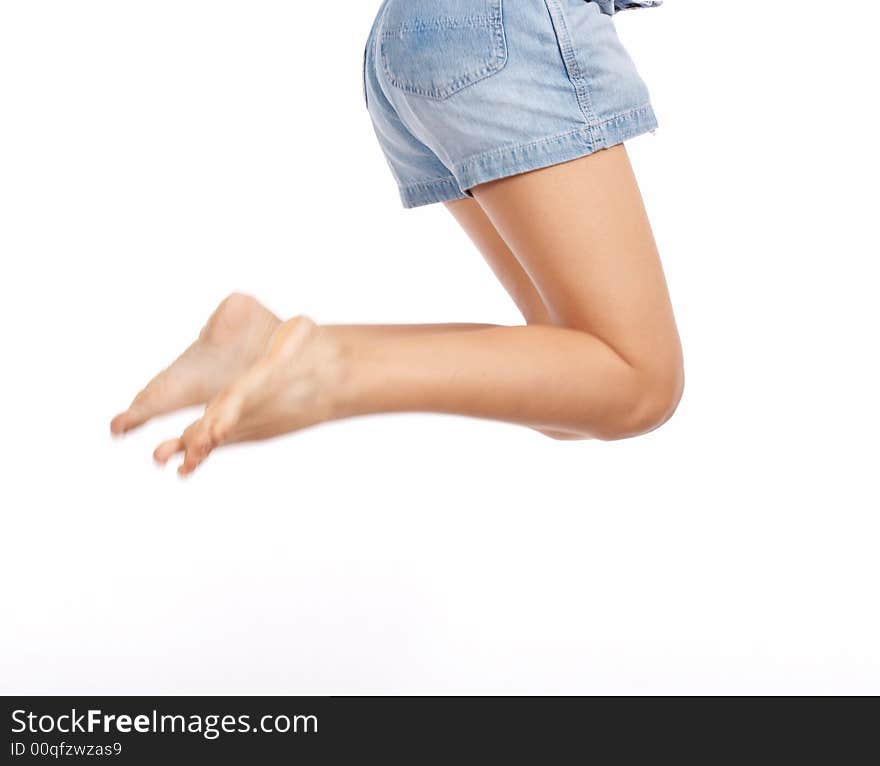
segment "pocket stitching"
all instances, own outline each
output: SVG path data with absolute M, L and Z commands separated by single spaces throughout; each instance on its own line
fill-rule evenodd
M 397 26 L 392 30 L 383 29 L 380 38 L 380 54 L 384 73 L 389 83 L 403 92 L 439 101 L 445 100 L 464 89 L 500 72 L 506 65 L 508 58 L 508 50 L 503 21 L 503 0 L 496 0 L 490 9 L 491 15 L 470 17 L 462 19 L 444 18 L 425 21 L 405 22 Z M 426 89 L 404 81 L 394 75 L 388 61 L 385 42 L 390 39 L 408 33 L 430 30 L 457 29 L 484 28 L 494 32 L 493 60 L 478 70 L 469 72 L 442 88 Z

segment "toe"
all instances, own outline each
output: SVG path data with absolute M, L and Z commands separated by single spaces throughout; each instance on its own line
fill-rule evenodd
M 211 375 L 194 364 L 197 354 L 194 345 L 168 368 L 155 377 L 135 398 L 127 410 L 116 417 L 111 424 L 111 429 L 114 434 L 122 434 L 137 428 L 158 416 L 171 413 L 204 402 L 211 392 L 208 379 Z
M 122 435 L 141 426 L 163 411 L 156 403 L 154 399 L 143 394 L 139 394 L 128 410 L 116 416 L 111 423 L 111 431 L 117 435 Z
M 184 477 L 194 472 L 198 467 L 209 455 L 215 446 L 211 438 L 211 428 L 204 417 L 188 430 L 183 440 L 185 447 L 184 461 L 177 471 Z
M 184 459 L 178 470 L 179 475 L 185 476 L 191 475 L 199 466 L 207 456 L 207 452 L 194 447 L 187 447 L 184 455 Z
M 127 410 L 115 417 L 111 423 L 111 432 L 117 435 L 122 435 L 141 426 L 155 416 L 169 411 L 174 408 L 168 397 L 162 393 L 167 388 L 162 379 L 164 373 L 155 379 L 142 391 L 135 398 Z
M 128 414 L 128 410 L 115 416 L 111 422 L 110 429 L 112 434 L 118 436 L 122 435 L 127 431 Z
M 185 446 L 183 440 L 178 438 L 165 441 L 157 447 L 153 454 L 154 460 L 161 465 L 165 465 L 170 458 L 184 450 Z

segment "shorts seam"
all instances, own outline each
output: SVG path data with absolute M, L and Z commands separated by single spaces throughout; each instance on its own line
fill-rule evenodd
M 562 163 L 578 157 L 586 156 L 612 145 L 623 143 L 639 135 L 656 130 L 657 124 L 652 105 L 648 102 L 641 106 L 622 111 L 602 120 L 594 126 L 584 126 L 525 143 L 507 145 L 471 156 L 453 165 L 453 171 L 459 188 L 466 190 L 483 183 Z M 603 140 L 599 142 L 594 141 L 594 130 L 603 131 Z M 605 127 L 617 122 L 620 127 L 604 132 Z M 531 156 L 516 156 L 531 153 Z M 542 150 L 546 150 L 544 155 L 539 154 Z M 580 139 L 583 143 L 578 145 Z
M 613 115 L 592 126 L 583 126 L 526 143 L 506 145 L 501 147 L 472 155 L 462 160 L 454 165 L 456 172 L 476 162 L 513 151 L 520 151 L 550 143 L 558 142 L 577 134 L 588 132 L 592 135 L 591 127 L 600 128 L 609 123 L 624 119 L 650 108 L 651 104 L 648 102 L 640 106 Z
M 384 28 L 381 34 L 382 39 L 390 39 L 402 33 L 409 33 L 434 30 L 477 29 L 492 29 L 492 17 L 481 15 L 461 18 L 448 17 L 426 20 L 418 20 L 402 23 L 390 29 Z
M 512 151 L 520 151 L 547 144 L 561 141 L 569 137 L 587 132 L 589 132 L 589 126 L 582 126 L 577 128 L 540 139 L 520 144 L 505 145 L 496 149 L 490 150 L 469 156 L 454 166 L 456 171 L 463 169 L 469 165 L 495 156 L 499 156 Z
M 546 0 L 568 78 L 571 81 L 580 110 L 591 133 L 591 138 L 595 141 L 594 129 L 598 126 L 588 82 L 578 60 L 571 33 L 564 11 L 558 0 Z
M 449 176 L 421 182 L 417 182 L 400 185 L 400 188 L 406 190 L 406 189 L 427 188 L 449 183 L 456 183 L 455 177 L 451 175 Z

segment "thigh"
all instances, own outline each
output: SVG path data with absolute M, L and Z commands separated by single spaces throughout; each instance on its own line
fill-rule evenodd
M 494 273 L 516 304 L 528 324 L 545 324 L 549 322 L 549 315 L 543 300 L 529 276 L 507 244 L 501 237 L 479 204 L 472 199 L 465 199 L 447 203 L 447 207 L 481 253 Z
M 652 359 L 665 366 L 679 362 L 681 353 L 677 330 L 660 259 L 638 186 L 624 146 L 618 146 L 577 160 L 479 186 L 472 190 L 475 198 L 543 298 L 552 322 L 594 334 L 633 365 Z

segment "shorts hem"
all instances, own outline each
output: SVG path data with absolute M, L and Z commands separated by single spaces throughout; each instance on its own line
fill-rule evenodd
M 448 179 L 440 179 L 433 181 L 400 186 L 400 195 L 404 207 L 410 209 L 437 203 L 449 202 L 469 197 L 463 192 L 454 178 L 450 176 Z
M 651 104 L 646 104 L 632 110 L 620 113 L 594 125 L 587 125 L 540 140 L 520 145 L 503 147 L 477 155 L 455 165 L 453 171 L 457 183 L 453 184 L 458 190 L 460 199 L 465 196 L 461 190 L 467 190 L 484 183 L 509 177 L 567 162 L 625 142 L 640 135 L 657 130 L 658 123 Z

